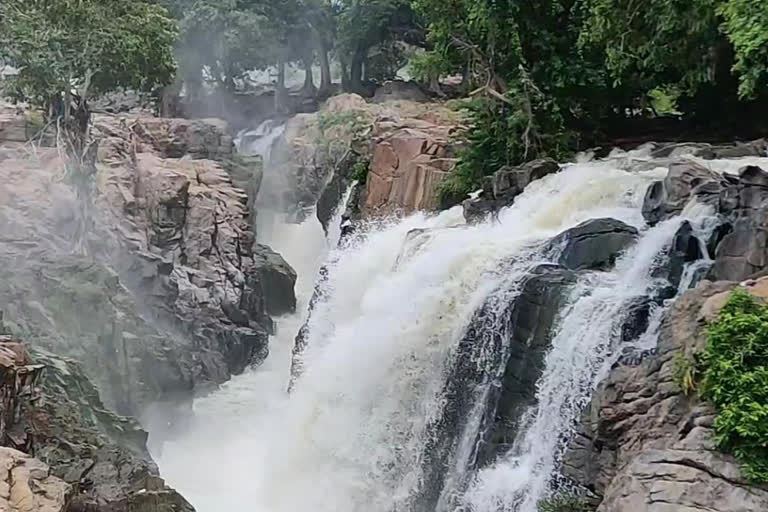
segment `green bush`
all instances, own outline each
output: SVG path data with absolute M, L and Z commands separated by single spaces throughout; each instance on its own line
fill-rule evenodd
M 469 128 L 466 133 L 466 144 L 460 153 L 457 168 L 442 182 L 438 191 L 441 202 L 450 197 L 462 197 L 481 187 L 483 177 L 492 174 L 505 165 L 518 165 L 538 158 L 549 157 L 557 160 L 565 158 L 571 153 L 573 134 L 565 128 L 564 120 L 555 102 L 532 85 L 527 89 L 523 87 L 512 90 L 505 96 L 506 102 L 487 98 L 478 98 L 464 106 L 469 120 Z
M 570 492 L 561 492 L 538 502 L 537 507 L 537 512 L 592 512 L 594 509 L 584 497 Z
M 735 456 L 740 463 L 746 477 L 756 483 L 768 483 L 768 307 L 759 303 L 748 293 L 741 288 L 733 292 L 718 319 L 708 328 L 708 343 L 700 358 L 702 381 L 701 390 L 702 396 L 710 400 L 716 408 L 718 413 L 715 423 L 715 441 L 720 449 Z
M 359 185 L 365 185 L 367 181 L 368 176 L 370 167 L 370 162 L 368 158 L 364 157 L 360 157 L 355 163 L 353 172 L 352 177 L 353 180 L 357 181 Z

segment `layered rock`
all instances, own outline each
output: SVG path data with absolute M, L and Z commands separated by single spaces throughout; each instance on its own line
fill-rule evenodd
M 491 175 L 484 178 L 481 193 L 475 197 L 465 200 L 463 204 L 465 218 L 469 222 L 479 221 L 491 215 L 495 215 L 499 210 L 512 204 L 517 196 L 521 194 L 530 183 L 560 170 L 560 166 L 555 161 L 548 159 L 530 161 L 517 167 L 503 167 Z
M 48 466 L 36 459 L 14 449 L 0 447 L 0 474 L 4 475 L 0 481 L 0 510 L 8 512 L 68 512 L 72 491 L 72 487 L 62 480 L 52 475 Z
M 620 363 L 600 385 L 583 417 L 577 434 L 571 442 L 562 465 L 562 472 L 574 481 L 594 492 L 599 503 L 598 512 L 668 512 L 681 510 L 700 511 L 720 510 L 755 512 L 768 509 L 768 490 L 751 484 L 741 475 L 738 464 L 733 458 L 718 451 L 713 442 L 713 422 L 716 414 L 711 406 L 694 395 L 687 396 L 678 385 L 679 360 L 703 349 L 706 342 L 706 325 L 717 318 L 717 312 L 725 303 L 734 283 L 705 281 L 698 287 L 679 298 L 665 316 L 659 336 L 657 352 L 648 354 L 634 366 Z M 747 290 L 762 300 L 768 299 L 768 279 L 747 283 Z
M 362 97 L 352 94 L 343 94 L 330 99 L 317 114 L 298 114 L 286 123 L 284 134 L 272 150 L 272 165 L 281 170 L 273 176 L 266 172 L 265 180 L 282 180 L 264 188 L 281 191 L 278 196 L 264 198 L 267 207 L 295 214 L 298 221 L 316 204 L 321 223 L 326 224 L 351 181 L 357 167 L 368 165 L 364 192 L 356 195 L 358 210 L 364 215 L 379 215 L 437 208 L 437 186 L 457 164 L 454 157 L 455 139 L 462 129 L 455 114 L 447 108 L 433 104 L 427 106 L 409 100 L 387 101 L 377 104 L 367 103 Z

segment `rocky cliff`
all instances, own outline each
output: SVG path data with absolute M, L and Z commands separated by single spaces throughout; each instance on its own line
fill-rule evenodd
M 229 173 L 234 165 L 245 165 L 233 155 L 232 140 L 220 122 L 97 116 L 94 126 L 101 140 L 95 175 L 82 182 L 67 174 L 55 148 L 0 145 L 0 224 L 2 231 L 0 278 L 5 284 L 0 291 L 10 325 L 37 345 L 81 361 L 96 382 L 106 403 L 122 414 L 142 416 L 150 404 L 185 402 L 197 390 L 205 390 L 266 357 L 268 336 L 273 324 L 269 316 L 293 311 L 295 272 L 271 249 L 255 244 L 245 192 L 234 185 Z
M 437 186 L 456 165 L 455 152 L 462 128 L 458 114 L 443 105 L 406 100 L 393 100 L 383 96 L 378 103 L 368 103 L 362 97 L 352 94 L 343 94 L 332 98 L 315 114 L 298 114 L 286 123 L 285 132 L 272 151 L 272 164 L 280 169 L 279 176 L 271 178 L 268 172 L 265 179 L 278 179 L 285 181 L 269 189 L 285 191 L 285 196 L 268 198 L 270 207 L 308 211 L 317 203 L 320 221 L 325 225 L 353 177 L 366 180 L 355 198 L 355 209 L 364 216 L 411 212 L 415 210 L 433 210 L 437 208 Z
M 192 507 L 177 493 L 165 485 L 146 449 L 147 435 L 134 420 L 118 416 L 103 407 L 97 391 L 76 362 L 37 350 L 30 353 L 25 345 L 8 335 L 0 335 L 0 394 L 3 400 L 0 421 L 0 463 L 5 472 L 0 484 L 0 510 L 13 512 L 110 512 L 121 510 L 156 512 L 192 512 Z

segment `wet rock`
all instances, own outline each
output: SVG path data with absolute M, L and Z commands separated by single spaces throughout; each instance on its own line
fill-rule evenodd
M 478 465 L 485 465 L 509 448 L 517 432 L 522 413 L 535 402 L 535 385 L 544 369 L 544 358 L 550 347 L 553 334 L 551 330 L 555 318 L 567 297 L 565 292 L 575 281 L 575 275 L 569 270 L 557 265 L 541 265 L 533 270 L 531 276 L 526 279 L 521 293 L 511 306 L 507 327 L 510 343 L 501 388 L 495 389 L 496 395 L 491 397 L 488 410 L 492 412 L 478 457 Z
M 271 315 L 280 315 L 294 312 L 296 307 L 296 298 L 294 292 L 294 288 L 297 277 L 296 273 L 280 255 L 263 245 L 257 245 L 254 254 L 254 269 L 253 274 L 257 276 L 265 301 L 265 309 Z
M 571 270 L 594 269 L 606 269 L 612 267 L 617 257 L 632 243 L 636 240 L 638 233 L 637 229 L 622 222 L 611 218 L 603 218 L 586 221 L 556 236 L 551 242 L 551 251 L 558 253 L 558 263 Z
M 457 443 L 468 436 L 478 436 L 469 459 L 473 461 L 469 470 L 485 466 L 507 451 L 517 433 L 523 412 L 535 402 L 535 385 L 543 370 L 545 353 L 550 349 L 552 323 L 564 301 L 567 288 L 575 281 L 575 274 L 559 265 L 545 264 L 536 267 L 524 280 L 520 294 L 513 298 L 506 296 L 504 287 L 488 298 L 485 305 L 476 312 L 458 348 L 458 352 L 444 389 L 445 405 L 440 417 L 429 426 L 430 439 L 424 450 L 423 484 L 408 506 L 414 510 L 433 510 L 441 495 L 451 494 L 461 488 L 463 475 L 455 474 Z M 480 401 L 485 403 L 480 427 L 470 420 Z M 489 367 L 503 369 L 503 376 L 488 371 Z M 501 376 L 501 387 L 494 381 Z M 484 360 L 484 365 L 478 365 L 477 360 Z
M 481 220 L 489 215 L 495 215 L 500 209 L 511 205 L 516 197 L 532 182 L 559 171 L 560 167 L 554 160 L 543 159 L 529 162 L 517 167 L 503 167 L 484 182 L 483 190 L 478 197 L 464 201 L 463 205 L 465 218 L 469 223 Z
M 735 175 L 719 175 L 695 164 L 688 162 L 672 165 L 664 181 L 653 184 L 648 190 L 643 207 L 643 215 L 651 225 L 680 213 L 686 205 L 693 201 L 710 205 L 723 222 L 707 242 L 708 249 L 715 261 L 707 277 L 716 280 L 742 280 L 765 269 L 768 264 L 768 173 L 756 166 L 745 166 Z
M 705 204 L 716 205 L 721 191 L 725 185 L 725 179 L 716 173 L 702 166 L 692 162 L 678 162 L 670 165 L 667 177 L 662 181 L 658 181 L 651 185 L 646 194 L 642 209 L 643 216 L 650 225 L 654 225 L 673 216 L 678 215 L 689 202 L 693 199 Z
M 677 360 L 703 348 L 706 342 L 706 324 L 717 317 L 717 312 L 725 303 L 734 283 L 705 281 L 678 299 L 664 317 L 656 352 L 647 354 L 631 365 L 618 364 L 598 387 L 563 458 L 561 470 L 571 480 L 594 491 L 602 499 L 598 512 L 664 512 L 674 510 L 738 510 L 756 512 L 768 508 L 768 491 L 761 487 L 750 485 L 740 472 L 738 463 L 731 457 L 714 449 L 712 420 L 715 412 L 708 403 L 700 401 L 695 393 L 688 397 L 677 385 Z M 768 295 L 768 280 L 749 282 L 747 289 L 762 300 Z
M 684 221 L 676 233 L 669 251 L 667 264 L 663 266 L 663 271 L 664 275 L 675 288 L 679 287 L 686 264 L 696 261 L 704 257 L 704 255 L 701 250 L 700 242 L 693 232 L 690 222 Z

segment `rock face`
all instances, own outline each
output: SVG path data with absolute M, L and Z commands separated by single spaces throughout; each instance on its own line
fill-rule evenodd
M 497 213 L 501 208 L 511 205 L 516 197 L 532 182 L 560 170 L 559 166 L 554 160 L 544 159 L 532 161 L 516 167 L 504 167 L 488 177 L 484 179 L 482 191 L 478 197 L 465 200 L 463 204 L 465 218 L 469 222 L 479 221 L 490 215 Z
M 768 490 L 750 485 L 741 475 L 736 460 L 716 450 L 712 440 L 715 411 L 695 396 L 686 396 L 678 386 L 676 377 L 679 358 L 702 348 L 706 342 L 705 325 L 716 318 L 735 283 L 705 281 L 678 299 L 667 313 L 661 328 L 657 353 L 647 357 L 636 366 L 618 365 L 598 388 L 563 461 L 562 470 L 565 475 L 594 492 L 600 502 L 597 512 L 669 512 L 681 510 L 700 511 L 732 511 L 755 512 L 768 509 Z M 768 280 L 748 283 L 748 290 L 763 301 L 768 295 Z
M 420 129 L 403 127 L 379 137 L 375 144 L 366 186 L 366 197 L 364 212 L 368 214 L 400 211 L 405 213 L 417 210 L 432 210 L 438 207 L 437 186 L 452 171 L 456 164 L 456 159 L 451 156 L 448 140 L 449 130 L 440 130 L 438 126 L 430 127 L 424 126 Z
M 272 152 L 272 165 L 281 169 L 276 178 L 266 173 L 265 180 L 280 178 L 282 182 L 265 188 L 286 192 L 280 196 L 269 199 L 268 207 L 293 213 L 298 210 L 298 221 L 317 203 L 320 221 L 325 225 L 351 181 L 356 166 L 369 165 L 364 193 L 357 196 L 357 207 L 364 216 L 409 212 L 419 209 L 437 209 L 437 186 L 455 166 L 453 138 L 462 130 L 455 113 L 444 107 L 433 104 L 423 105 L 410 100 L 394 101 L 383 100 L 378 104 L 367 103 L 362 97 L 351 93 L 332 97 L 317 114 L 299 114 L 286 123 L 285 132 Z
M 50 468 L 42 462 L 16 450 L 0 446 L 0 474 L 4 475 L 0 483 L 0 510 L 10 512 L 68 512 L 72 487 L 60 479 L 50 474 Z
M 606 269 L 612 267 L 618 255 L 628 247 L 637 237 L 638 233 L 637 229 L 622 222 L 611 218 L 601 218 L 587 221 L 560 234 L 551 241 L 551 250 L 558 253 L 558 263 L 571 270 L 594 269 Z
M 510 298 L 502 289 L 490 296 L 485 305 L 476 312 L 458 348 L 456 357 L 442 393 L 446 400 L 446 407 L 430 427 L 430 440 L 424 450 L 423 479 L 422 487 L 409 505 L 412 510 L 433 510 L 440 498 L 459 489 L 466 475 L 456 474 L 458 442 L 468 436 L 476 436 L 469 470 L 486 465 L 509 448 L 517 432 L 522 413 L 535 402 L 535 384 L 543 370 L 544 358 L 551 345 L 551 325 L 565 299 L 567 287 L 574 282 L 575 274 L 559 265 L 544 264 L 533 268 L 522 284 L 520 294 Z M 479 403 L 483 403 L 485 411 L 479 427 L 471 419 Z M 489 374 L 487 368 L 501 368 L 504 374 Z M 480 359 L 485 361 L 483 365 L 476 364 Z M 487 360 L 488 354 L 492 354 L 492 360 Z M 502 382 L 500 386 L 490 380 Z
M 534 269 L 530 278 L 526 280 L 521 294 L 515 301 L 509 325 L 511 337 L 511 344 L 501 386 L 497 391 L 497 402 L 494 415 L 483 438 L 483 447 L 478 455 L 478 464 L 485 465 L 509 449 L 517 433 L 523 412 L 535 403 L 536 384 L 544 369 L 544 359 L 551 346 L 553 334 L 551 330 L 556 317 L 567 298 L 567 288 L 575 282 L 575 274 L 564 267 L 553 265 L 543 265 Z
M 96 390 L 76 362 L 41 351 L 29 354 L 23 344 L 8 336 L 0 336 L 0 392 L 3 398 L 1 445 L 9 448 L 0 448 L 0 465 L 11 480 L 0 481 L 0 510 L 18 511 L 83 512 L 112 512 L 116 510 L 132 510 L 144 512 L 193 512 L 192 507 L 177 493 L 165 485 L 146 449 L 147 434 L 132 420 L 117 416 L 104 408 Z
M 188 402 L 196 391 L 208 389 L 266 357 L 268 333 L 273 329 L 270 315 L 291 312 L 295 306 L 293 287 L 295 272 L 270 249 L 254 244 L 246 193 L 234 185 L 227 171 L 228 163 L 203 157 L 232 154 L 231 141 L 220 123 L 95 116 L 95 131 L 102 137 L 96 174 L 91 185 L 67 181 L 56 151 L 41 149 L 36 159 L 0 147 L 0 281 L 0 296 L 14 332 L 33 336 L 36 345 L 83 362 L 107 405 L 121 414 L 143 416 L 149 404 L 165 404 L 156 409 L 164 413 L 174 410 L 166 404 Z M 170 158 L 186 150 L 191 158 Z

